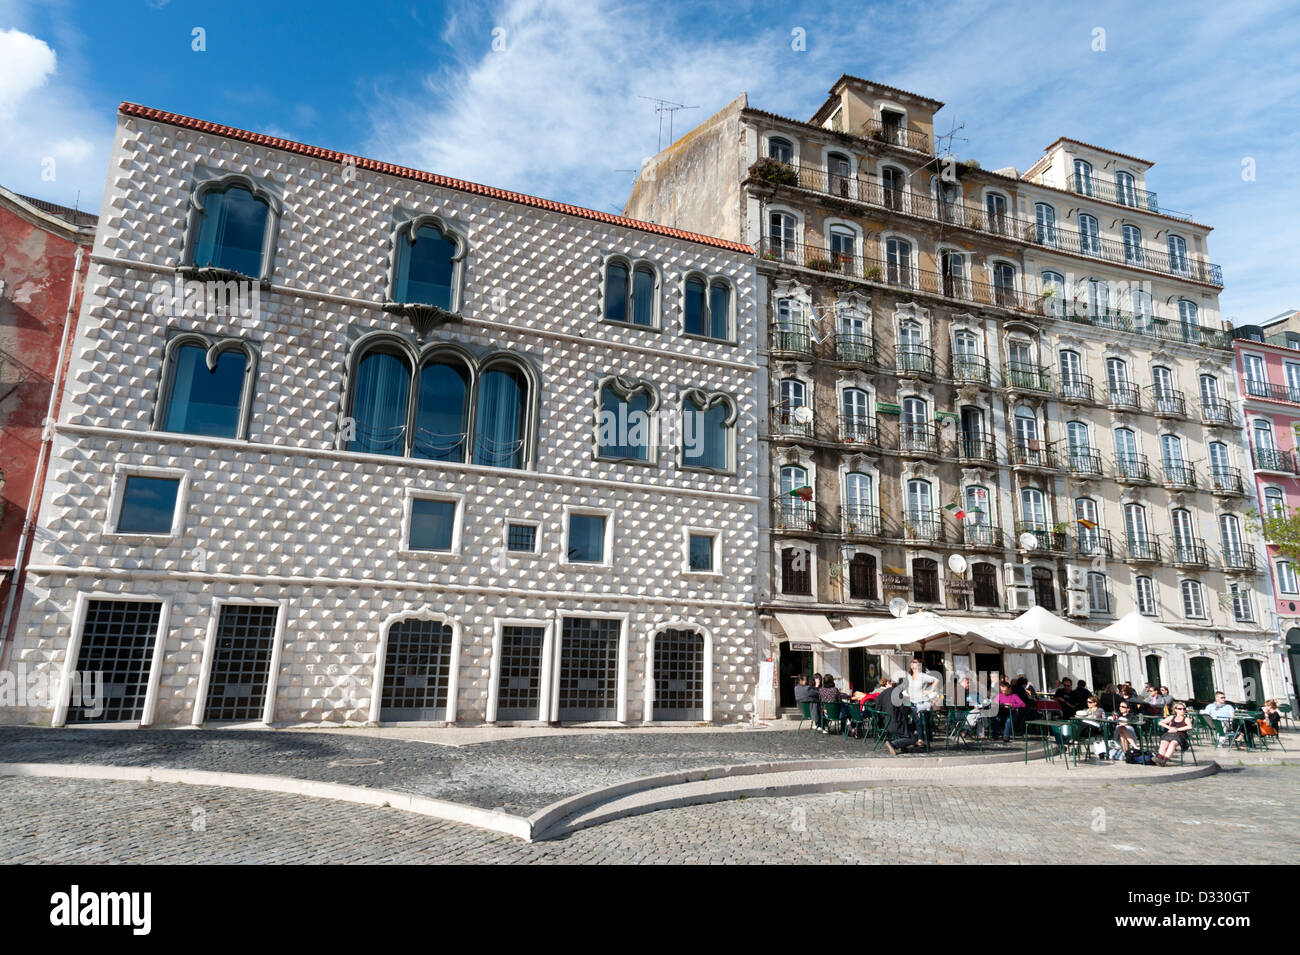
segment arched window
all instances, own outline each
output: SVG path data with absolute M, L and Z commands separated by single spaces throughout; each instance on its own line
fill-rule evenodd
M 1170 271 L 1176 274 L 1187 274 L 1188 269 L 1186 240 L 1181 236 L 1170 233 L 1167 238 L 1167 246 L 1170 263 Z
M 597 455 L 603 459 L 618 460 L 649 461 L 651 457 L 654 398 L 647 385 L 615 379 L 601 388 L 598 421 Z
M 1073 163 L 1074 173 L 1072 183 L 1073 190 L 1081 195 L 1093 196 L 1092 164 L 1080 159 L 1075 159 Z
M 1082 214 L 1078 217 L 1079 225 L 1079 244 L 1081 253 L 1091 255 L 1100 255 L 1100 236 L 1098 219 L 1090 215 Z
M 633 273 L 633 301 L 632 318 L 633 324 L 649 328 L 655 324 L 657 280 L 656 272 L 647 265 L 638 264 Z
M 797 222 L 795 216 L 788 213 L 774 211 L 769 214 L 769 230 L 768 235 L 769 251 L 776 256 L 784 258 L 793 258 L 797 252 Z
M 1185 508 L 1176 508 L 1171 511 L 1171 522 L 1173 533 L 1173 541 L 1177 559 L 1181 560 L 1193 557 L 1192 552 L 1196 543 L 1195 525 L 1190 511 Z
M 850 595 L 851 599 L 864 599 L 875 600 L 879 598 L 876 583 L 876 559 L 872 554 L 857 554 L 851 559 L 849 569 Z
M 963 255 L 957 252 L 949 250 L 940 251 L 939 259 L 942 285 L 942 292 L 945 296 L 958 298 L 965 297 L 965 259 Z
M 1179 299 L 1178 304 L 1178 311 L 1180 327 L 1184 340 L 1194 343 L 1200 341 L 1199 307 L 1195 303 L 1187 299 Z
M 1021 405 L 1016 409 L 1014 417 L 1017 446 L 1022 451 L 1034 452 L 1040 450 L 1037 418 L 1033 410 L 1027 406 Z
M 1297 583 L 1297 577 L 1294 565 L 1290 560 L 1283 559 L 1275 562 L 1276 574 L 1280 594 L 1293 595 L 1300 593 L 1300 587 Z
M 162 431 L 230 438 L 246 436 L 255 364 L 251 350 L 242 343 L 232 340 L 213 344 L 199 336 L 182 336 L 169 344 L 165 360 L 162 413 L 156 426 Z
M 1042 491 L 1036 488 L 1021 488 L 1021 514 L 1024 525 L 1029 530 L 1042 532 L 1048 530 L 1048 521 L 1045 502 L 1045 497 Z
M 705 330 L 701 333 L 716 340 L 727 341 L 731 339 L 731 310 L 732 292 L 730 284 L 720 279 L 713 279 L 710 284 L 709 289 L 707 322 L 702 325 Z
M 657 272 L 648 262 L 633 263 L 621 257 L 615 257 L 605 263 L 604 304 L 604 315 L 607 321 L 627 323 L 642 327 L 656 327 L 658 319 L 659 281 Z
M 429 305 L 450 312 L 455 310 L 455 274 L 460 258 L 460 246 L 457 239 L 436 222 L 418 219 L 399 229 L 396 237 L 395 266 L 391 300 L 397 303 Z
M 1269 486 L 1264 488 L 1264 516 L 1269 519 L 1286 517 L 1288 510 L 1283 492 L 1279 487 Z
M 996 608 L 1000 606 L 1000 601 L 998 589 L 998 574 L 995 565 L 987 563 L 975 563 L 972 568 L 973 590 L 973 602 L 976 607 Z
M 1053 612 L 1056 608 L 1056 600 L 1054 576 L 1051 570 L 1041 567 L 1033 567 L 1031 573 L 1031 579 L 1036 605 Z
M 694 389 L 684 395 L 682 407 L 683 419 L 683 443 L 681 460 L 684 467 L 715 471 L 729 471 L 732 466 L 734 430 L 737 414 L 735 406 L 726 396 L 708 394 Z
M 412 372 L 408 358 L 398 348 L 382 343 L 367 350 L 357 362 L 350 415 L 355 431 L 349 450 L 375 454 L 400 455 L 406 454 L 407 418 Z
M 275 224 L 278 216 L 278 205 L 273 208 L 269 198 L 244 185 L 219 182 L 200 186 L 192 200 L 192 241 L 189 265 L 198 268 L 216 268 L 259 279 L 266 277 L 270 273 L 268 258 Z
M 993 281 L 996 304 L 1007 307 L 1011 307 L 1017 304 L 1016 269 L 1014 265 L 1004 262 L 996 262 L 993 266 Z
M 1149 543 L 1148 527 L 1145 506 L 1131 503 L 1124 505 L 1125 526 L 1129 548 L 1140 556 L 1144 556 Z
M 1077 543 L 1079 553 L 1083 555 L 1095 555 L 1100 553 L 1100 545 L 1101 533 L 1099 526 L 1098 506 L 1093 498 L 1077 498 L 1075 504 Z
M 912 260 L 912 244 L 906 240 L 894 236 L 886 240 L 886 279 L 889 283 L 907 286 L 911 286 Z
M 498 362 L 487 367 L 479 381 L 476 407 L 473 464 L 519 469 L 525 465 L 530 388 L 528 378 L 518 366 L 511 362 Z
M 411 454 L 415 457 L 457 462 L 464 462 L 470 405 L 470 372 L 464 361 L 446 354 L 434 356 L 422 365 L 417 392 L 415 426 Z
M 846 198 L 854 198 L 853 187 L 854 183 L 851 177 L 852 163 L 849 157 L 837 152 L 830 152 L 826 157 L 828 178 L 831 193 Z
M 610 261 L 606 267 L 604 306 L 605 318 L 611 321 L 626 322 L 628 317 L 629 282 L 630 272 L 628 265 L 620 261 Z
M 1053 207 L 1045 203 L 1036 203 L 1035 207 L 1036 223 L 1036 240 L 1039 245 L 1056 246 L 1058 241 L 1056 226 L 1056 214 Z
M 1239 518 L 1231 514 L 1223 514 L 1219 519 L 1221 542 L 1225 563 L 1231 566 L 1240 567 L 1244 555 Z
M 1057 272 L 1049 270 L 1042 272 L 1040 276 L 1041 286 L 1044 297 L 1044 309 L 1047 314 L 1057 317 L 1061 317 L 1065 315 L 1067 309 L 1064 276 Z
M 932 487 L 928 481 L 920 479 L 912 479 L 907 482 L 906 509 L 907 520 L 911 522 L 930 522 L 934 517 Z
M 768 157 L 783 163 L 792 164 L 794 159 L 794 149 L 792 144 L 789 140 L 779 137 L 769 137 L 768 144 Z
M 1150 616 L 1156 615 L 1157 609 L 1153 583 L 1151 578 L 1147 576 L 1138 576 L 1135 580 L 1135 595 L 1138 612 L 1143 615 Z
M 1006 221 L 1008 204 L 1005 196 L 997 193 L 987 193 L 985 199 L 989 231 L 999 234 L 1004 234 L 1008 231 Z
M 1140 229 L 1136 225 L 1125 225 L 1121 229 L 1125 263 L 1131 265 L 1140 267 L 1144 265 L 1144 259 Z
M 1136 328 L 1144 329 L 1150 324 L 1154 317 L 1154 302 L 1152 294 L 1145 290 L 1137 288 L 1131 288 L 1129 297 L 1133 313 L 1133 318 Z
M 1130 206 L 1137 206 L 1136 190 L 1134 177 L 1129 173 L 1121 171 L 1116 173 L 1116 201 L 1122 204 Z
M 890 166 L 881 166 L 880 175 L 882 191 L 882 203 L 886 208 L 898 211 L 904 211 L 907 182 L 907 175 L 903 170 Z
M 1191 619 L 1201 619 L 1205 617 L 1205 609 L 1201 585 L 1199 581 L 1191 580 L 1183 580 L 1180 586 L 1182 596 L 1184 617 Z
M 875 533 L 879 530 L 875 506 L 871 475 L 859 472 L 851 472 L 845 475 L 844 517 L 849 533 Z
M 930 558 L 918 557 L 912 560 L 913 592 L 913 598 L 918 603 L 937 603 L 939 599 L 938 567 L 936 561 Z

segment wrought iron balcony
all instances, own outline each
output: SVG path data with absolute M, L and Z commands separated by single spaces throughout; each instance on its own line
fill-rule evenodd
M 1062 300 L 1058 295 L 1044 296 L 1040 299 L 1043 314 L 1078 324 L 1107 329 L 1158 340 L 1230 350 L 1233 339 L 1232 333 L 1187 322 L 1175 313 L 1162 314 L 1163 308 L 1155 314 L 1134 314 L 1131 309 L 1095 306 L 1081 296 L 1071 301 Z
M 896 350 L 896 370 L 899 375 L 914 375 L 933 376 L 935 372 L 935 361 L 933 349 L 927 346 L 911 344 L 899 344 Z
M 1127 542 L 1127 560 L 1133 562 L 1161 562 L 1161 549 L 1158 541 L 1148 538 L 1130 538 Z
M 1150 386 L 1147 390 L 1149 394 L 1154 414 L 1160 417 L 1186 417 L 1186 402 L 1183 392 L 1175 390 L 1161 388 L 1157 386 Z
M 1235 417 L 1231 406 L 1228 402 L 1216 399 L 1207 401 L 1203 399 L 1201 403 L 1201 419 L 1204 424 L 1211 426 L 1235 426 Z
M 957 457 L 963 461 L 996 463 L 996 445 L 992 437 L 979 433 L 972 433 L 958 432 L 956 446 Z
M 1035 365 L 1013 362 L 1004 364 L 1003 375 L 1003 383 L 1005 387 L 1032 391 L 1045 394 L 1052 394 L 1051 369 Z
M 835 338 L 835 358 L 840 361 L 865 364 L 874 367 L 876 363 L 875 349 L 873 340 L 868 336 L 862 334 L 838 332 Z
M 1236 547 L 1225 547 L 1222 551 L 1222 559 L 1225 570 L 1232 572 L 1256 573 L 1259 569 L 1256 555 L 1253 549 L 1238 546 Z
M 1081 476 L 1100 476 L 1104 473 L 1101 455 L 1097 450 L 1090 448 L 1069 448 L 1066 453 L 1066 468 L 1072 475 Z
M 773 352 L 780 352 L 810 356 L 814 353 L 813 342 L 808 325 L 802 324 L 779 324 L 772 325 L 772 335 L 771 348 Z
M 1113 410 L 1125 410 L 1140 411 L 1142 406 L 1141 395 L 1141 388 L 1137 384 L 1126 382 L 1114 382 L 1107 385 L 1106 396 L 1107 407 Z
M 926 134 L 909 129 L 903 126 L 885 122 L 874 118 L 866 121 L 861 128 L 861 133 L 864 137 L 911 150 L 928 154 L 930 150 L 930 139 Z
M 905 512 L 902 521 L 902 539 L 910 541 L 941 542 L 945 540 L 945 532 L 941 512 L 936 511 L 932 513 Z
M 1017 467 L 1022 467 L 1053 470 L 1060 468 L 1055 451 L 1052 446 L 1039 441 L 1032 441 L 1025 443 L 1017 441 L 1012 446 L 1012 464 Z
M 1094 557 L 1103 556 L 1108 559 L 1113 559 L 1113 547 L 1111 538 L 1109 533 L 1098 528 L 1090 529 L 1084 528 L 1080 525 L 1077 533 L 1074 538 L 1074 555 L 1081 557 Z
M 879 510 L 871 506 L 849 505 L 841 507 L 841 525 L 843 533 L 850 536 L 879 537 L 883 535 L 883 525 Z
M 1115 479 L 1122 483 L 1153 483 L 1147 456 L 1138 454 L 1123 454 L 1116 456 L 1116 472 Z
M 968 547 L 981 549 L 1000 550 L 1004 548 L 1003 532 L 1001 528 L 995 525 L 961 522 L 962 544 Z
M 772 410 L 771 434 L 775 436 L 811 438 L 814 433 L 814 423 L 811 419 L 805 422 L 799 421 L 797 413 L 799 409 L 780 406 Z
M 799 498 L 786 495 L 775 499 L 773 503 L 773 529 L 797 533 L 819 533 L 823 525 L 815 501 L 804 501 Z
M 987 385 L 990 381 L 990 366 L 987 358 L 979 355 L 961 354 L 954 354 L 951 360 L 951 377 L 954 383 L 961 383 L 974 382 Z
M 1218 467 L 1211 470 L 1210 479 L 1210 489 L 1213 493 L 1228 495 L 1244 495 L 1244 486 L 1240 470 L 1235 468 L 1225 467 Z
M 1193 489 L 1199 486 L 1197 476 L 1193 466 L 1183 462 L 1167 462 L 1163 465 L 1164 477 L 1164 485 L 1172 487 Z
M 1195 539 L 1174 539 L 1171 549 L 1172 562 L 1175 566 L 1190 567 L 1208 567 L 1209 563 L 1207 550 L 1203 542 Z
M 1272 448 L 1254 446 L 1252 449 L 1256 470 L 1292 474 L 1298 473 L 1294 452 Z
M 898 450 L 903 453 L 937 455 L 939 451 L 939 434 L 937 425 L 925 423 L 919 423 L 901 422 L 899 426 Z
M 1245 390 L 1250 397 L 1262 398 L 1270 400 L 1292 403 L 1300 403 L 1300 389 L 1289 385 L 1277 385 L 1264 380 L 1245 378 Z
M 1061 379 L 1058 386 L 1058 394 L 1063 401 L 1092 403 L 1094 400 L 1092 379 L 1087 376 L 1076 375 L 1071 377 Z
M 1167 215 L 1173 214 L 1159 209 L 1156 193 L 1139 189 L 1117 181 L 1093 175 L 1081 178 L 1073 175 L 1067 177 L 1067 188 L 1076 193 L 1105 201 Z M 1180 214 L 1178 218 L 1190 218 Z
M 877 425 L 874 418 L 863 415 L 850 415 L 840 414 L 839 419 L 839 434 L 841 443 L 878 446 L 879 440 Z
M 1102 237 L 1098 234 L 1070 229 L 1058 224 L 1049 229 L 1037 230 L 1034 236 L 1035 244 L 1071 254 L 1129 266 L 1215 286 L 1223 286 L 1222 268 L 1192 255 L 1171 256 L 1167 250 L 1153 249 L 1142 246 L 1126 245 L 1123 241 Z
M 1018 545 L 1020 536 L 1030 534 L 1036 539 L 1035 552 L 1056 552 L 1063 553 L 1068 550 L 1068 535 L 1063 531 L 1057 530 L 1043 523 L 1032 521 L 1027 522 L 1023 521 L 1015 523 L 1015 531 Z

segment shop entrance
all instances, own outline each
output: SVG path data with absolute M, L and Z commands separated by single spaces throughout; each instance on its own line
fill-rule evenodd
M 779 701 L 781 707 L 795 707 L 794 688 L 800 675 L 811 677 L 813 673 L 813 657 L 810 644 L 782 641 L 779 645 Z

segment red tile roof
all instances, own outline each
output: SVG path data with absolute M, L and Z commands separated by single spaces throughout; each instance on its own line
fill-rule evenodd
M 1045 152 L 1050 152 L 1053 147 L 1062 142 L 1067 142 L 1082 146 L 1096 151 L 1131 160 L 1149 167 L 1154 165 L 1153 162 L 1137 157 L 1068 137 L 1063 136 L 1045 148 Z
M 126 115 L 185 128 L 336 163 L 351 161 L 360 169 L 385 174 L 582 218 L 752 255 L 754 250 L 748 245 L 545 199 L 392 164 L 244 130 L 123 101 L 118 111 Z

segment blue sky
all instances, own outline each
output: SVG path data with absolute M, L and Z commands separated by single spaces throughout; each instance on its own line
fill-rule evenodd
M 1254 322 L 1300 303 L 1300 271 L 1294 264 L 1300 237 L 1300 12 L 1286 2 L 1115 4 L 907 2 L 836 4 L 564 0 L 473 3 L 384 0 L 303 3 L 167 0 L 0 0 L 0 183 L 16 190 L 93 210 L 103 189 L 115 107 L 124 100 L 611 211 L 620 211 L 640 162 L 655 151 L 658 121 L 648 95 L 700 107 L 676 114 L 678 135 L 746 90 L 754 106 L 801 118 L 809 117 L 843 71 L 941 99 L 940 128 L 962 125 L 953 150 L 990 168 L 1026 168 L 1061 134 L 1153 160 L 1148 184 L 1164 204 L 1212 225 L 1211 258 L 1225 267 L 1224 315 Z M 206 51 L 192 50 L 194 27 L 205 30 Z M 806 50 L 791 48 L 794 29 L 806 31 Z M 1255 179 L 1242 179 L 1245 160 L 1253 160 Z M 1093 49 L 1100 28 L 1106 49 Z

